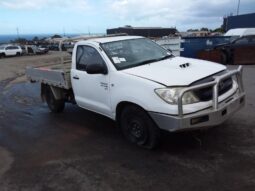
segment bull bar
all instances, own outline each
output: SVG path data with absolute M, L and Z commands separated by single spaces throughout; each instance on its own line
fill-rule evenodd
M 213 100 L 212 98 L 213 106 L 213 110 L 217 110 L 218 108 L 219 103 L 218 100 L 218 91 L 220 82 L 225 79 L 232 76 L 236 76 L 239 89 L 239 94 L 244 93 L 243 83 L 242 78 L 243 67 L 239 65 L 238 69 L 230 71 L 227 73 L 223 75 L 214 77 L 214 81 L 197 85 L 183 89 L 178 96 L 178 113 L 179 117 L 183 117 L 184 113 L 183 112 L 183 106 L 182 99 L 184 95 L 186 92 L 200 89 L 208 87 L 212 87 L 213 91 Z

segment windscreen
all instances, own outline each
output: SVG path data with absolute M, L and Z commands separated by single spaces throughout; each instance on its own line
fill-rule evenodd
M 119 70 L 135 67 L 168 58 L 172 56 L 171 53 L 166 50 L 152 41 L 148 39 L 144 38 L 140 38 L 138 39 L 124 40 L 106 43 L 102 43 L 101 46 L 104 50 L 109 58 L 112 62 L 118 71 Z

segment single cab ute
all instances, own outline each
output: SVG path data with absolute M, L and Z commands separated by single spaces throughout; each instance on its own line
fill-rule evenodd
M 115 36 L 109 37 L 105 37 L 88 39 L 77 42 L 74 47 L 72 57 L 72 62 L 52 67 L 36 68 L 28 68 L 26 72 L 28 79 L 33 82 L 41 82 L 41 93 L 42 97 L 47 103 L 52 112 L 62 112 L 66 102 L 74 103 L 83 108 L 103 115 L 115 120 L 125 136 L 130 142 L 145 148 L 154 148 L 158 143 L 160 139 L 160 129 L 172 132 L 202 128 L 218 125 L 222 123 L 245 104 L 245 94 L 242 81 L 242 67 L 230 71 L 223 65 L 207 61 L 200 60 L 181 57 L 174 57 L 171 53 L 147 38 L 136 36 Z

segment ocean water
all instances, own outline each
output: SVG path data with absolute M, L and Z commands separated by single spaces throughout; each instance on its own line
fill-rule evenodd
M 8 43 L 12 40 L 14 40 L 18 38 L 24 38 L 28 40 L 32 40 L 33 38 L 37 36 L 39 39 L 43 38 L 47 38 L 52 36 L 56 34 L 20 34 L 19 36 L 17 35 L 0 35 L 0 44 L 7 43 Z M 82 35 L 84 34 L 67 34 L 65 36 L 69 37 L 80 36 L 78 35 Z M 96 33 L 98 34 L 90 34 L 93 35 L 104 35 L 100 33 Z M 89 34 L 85 34 L 84 35 L 88 35 Z M 61 36 L 63 36 L 62 34 Z
M 12 40 L 14 40 L 18 38 L 18 37 L 20 38 L 24 38 L 28 40 L 32 40 L 36 35 L 40 40 L 40 38 L 49 37 L 53 35 L 37 34 L 27 34 L 25 35 L 18 35 L 20 36 L 16 35 L 0 35 L 0 43 L 8 43 Z

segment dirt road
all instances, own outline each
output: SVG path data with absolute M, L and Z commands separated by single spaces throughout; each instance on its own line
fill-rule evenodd
M 65 52 L 62 53 L 57 51 L 55 52 L 49 52 L 48 54 L 42 55 L 25 56 L 17 57 L 12 57 L 4 58 L 0 59 L 0 81 L 1 81 L 23 75 L 27 66 L 40 66 L 56 64 L 61 62 L 61 55 L 63 54 L 65 59 L 66 58 L 71 57 Z
M 122 137 L 112 121 L 99 115 L 79 108 L 70 104 L 66 107 L 65 112 L 57 115 L 49 112 L 47 106 L 41 102 L 39 95 L 39 85 L 24 82 L 18 83 L 12 83 L 14 79 L 2 80 L 0 84 L 0 191 L 58 191 L 69 190 L 82 191 L 143 190 L 158 191 L 171 190 L 188 191 L 192 190 L 201 191 L 220 191 L 224 190 L 235 191 L 253 191 L 255 187 L 255 80 L 255 66 L 246 66 L 244 72 L 245 87 L 247 92 L 247 103 L 245 108 L 223 124 L 215 128 L 204 131 L 173 134 L 167 133 L 163 134 L 161 147 L 155 151 L 147 151 L 128 144 Z M 1 75 L 5 73 L 1 68 L 4 64 L 7 75 L 0 79 L 5 79 L 23 73 L 25 65 L 34 63 L 31 59 L 28 63 L 24 57 L 21 62 L 21 66 L 16 68 L 11 58 L 3 63 L 0 59 L 0 67 Z M 40 64 L 44 62 L 41 55 Z M 49 55 L 56 60 L 55 55 Z M 47 62 L 52 63 L 51 58 Z

